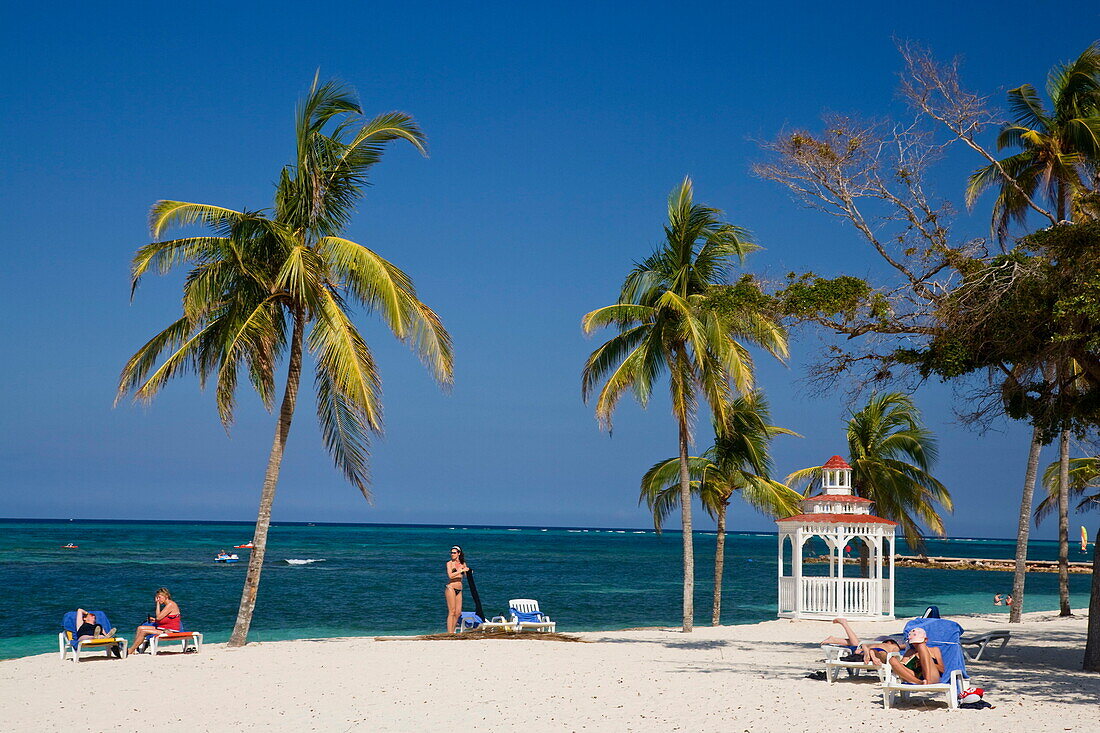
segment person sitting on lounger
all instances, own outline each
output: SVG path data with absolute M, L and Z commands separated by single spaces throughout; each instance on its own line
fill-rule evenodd
M 94 613 L 78 608 L 76 611 L 76 618 L 78 626 L 74 635 L 74 641 L 82 641 L 87 639 L 102 638 L 107 638 L 113 635 L 115 628 L 106 632 L 98 622 Z M 121 650 L 120 645 L 116 644 L 110 648 L 110 652 L 121 659 Z
M 143 653 L 147 644 L 147 637 L 155 636 L 167 632 L 179 632 L 182 628 L 180 617 L 180 610 L 176 602 L 172 600 L 169 590 L 163 587 L 157 590 L 154 598 L 156 605 L 155 613 L 149 616 L 147 624 L 139 626 L 135 632 L 134 649 L 135 653 Z
M 902 657 L 889 657 L 889 663 L 894 674 L 903 681 L 913 684 L 936 684 L 940 682 L 945 668 L 940 649 L 927 644 L 927 634 L 923 628 L 914 628 L 908 633 L 909 649 Z M 881 663 L 886 662 L 888 652 L 896 649 L 890 649 L 886 652 L 872 651 L 871 657 Z M 900 650 L 898 643 L 892 640 L 883 644 L 893 644 Z

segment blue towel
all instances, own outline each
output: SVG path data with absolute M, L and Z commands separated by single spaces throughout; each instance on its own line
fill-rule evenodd
M 922 628 L 926 631 L 928 645 L 939 648 L 944 662 L 944 671 L 939 681 L 944 684 L 949 681 L 953 670 L 960 670 L 964 679 L 968 677 L 965 666 L 965 659 L 959 641 L 963 631 L 962 627 L 957 623 L 951 620 L 939 618 L 915 618 L 906 623 L 904 630 L 906 637 L 911 629 Z
M 521 623 L 539 623 L 543 621 L 543 614 L 536 612 L 526 613 L 517 611 L 513 607 L 510 611 L 514 618 Z
M 468 611 L 462 612 L 459 622 L 459 627 L 466 629 L 474 629 L 480 626 L 485 620 L 476 613 L 477 612 Z

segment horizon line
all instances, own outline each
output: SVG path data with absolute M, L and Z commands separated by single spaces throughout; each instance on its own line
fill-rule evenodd
M 118 523 L 175 524 L 181 525 L 194 524 L 236 525 L 255 526 L 255 520 L 220 520 L 134 519 L 60 518 L 18 517 L 0 517 L 0 522 L 55 523 Z M 299 521 L 272 521 L 270 526 L 391 527 L 413 527 L 450 529 L 457 528 L 459 524 L 379 522 L 321 522 Z M 655 532 L 652 527 L 623 527 L 568 525 L 528 525 L 520 524 L 498 525 L 475 523 L 465 523 L 462 529 L 484 529 L 585 530 L 638 531 Z M 974 537 L 968 536 L 942 537 L 921 535 L 924 540 L 972 540 L 1015 541 L 1015 537 Z M 777 531 L 747 530 L 727 530 L 726 535 L 778 535 Z M 681 534 L 681 529 L 663 529 L 660 534 Z M 1029 542 L 1057 542 L 1058 540 L 1037 539 L 1029 538 Z M 718 534 L 716 530 L 692 530 L 696 533 Z M 897 539 L 904 541 L 904 536 Z

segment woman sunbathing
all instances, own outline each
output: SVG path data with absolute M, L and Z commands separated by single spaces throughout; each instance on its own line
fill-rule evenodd
M 927 634 L 923 628 L 914 628 L 908 634 L 909 650 L 901 657 L 889 657 L 889 664 L 894 674 L 903 681 L 913 684 L 938 684 L 944 672 L 944 663 L 940 649 L 927 645 Z M 885 663 L 889 652 L 901 649 L 894 640 L 883 641 L 885 652 L 867 648 L 866 652 L 868 661 L 873 659 L 880 663 Z M 887 648 L 891 643 L 894 648 Z
M 841 626 L 846 635 L 844 638 L 833 636 L 827 636 L 824 640 L 819 643 L 822 645 L 849 646 L 855 648 L 860 646 L 861 642 L 858 636 L 851 628 L 846 618 L 841 617 L 833 619 L 833 623 Z
M 829 636 L 820 642 L 821 645 L 828 645 L 849 647 L 854 651 L 851 655 L 841 658 L 845 661 L 858 661 L 860 656 L 866 664 L 882 664 L 889 652 L 900 652 L 901 646 L 895 639 L 888 637 L 879 637 L 875 642 L 863 643 L 848 623 L 847 619 L 839 617 L 832 621 L 840 626 L 845 630 L 846 637 Z

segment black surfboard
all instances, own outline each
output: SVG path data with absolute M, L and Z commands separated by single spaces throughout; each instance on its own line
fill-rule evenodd
M 466 575 L 468 584 L 474 603 L 476 613 L 482 620 L 486 620 L 481 601 L 474 578 L 474 574 L 472 569 L 467 571 Z

